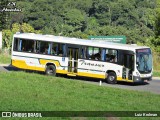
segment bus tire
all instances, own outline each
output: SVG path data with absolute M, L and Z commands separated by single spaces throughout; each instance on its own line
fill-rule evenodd
M 117 77 L 115 73 L 116 72 L 109 72 L 107 78 L 107 82 L 110 84 L 116 84 L 117 82 Z
M 45 71 L 46 75 L 55 76 L 56 76 L 56 67 L 53 65 L 49 65 L 47 66 Z

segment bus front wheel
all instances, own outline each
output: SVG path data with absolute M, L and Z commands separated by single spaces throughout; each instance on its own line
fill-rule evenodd
M 108 73 L 107 82 L 110 84 L 116 84 L 117 82 L 117 78 L 115 73 L 114 72 L 110 72 Z
M 45 72 L 47 74 L 45 75 L 55 76 L 56 74 L 56 67 L 53 65 L 48 65 Z

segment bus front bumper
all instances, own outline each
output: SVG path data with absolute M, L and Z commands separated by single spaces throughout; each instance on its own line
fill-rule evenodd
M 137 76 L 133 76 L 133 82 L 138 82 L 151 81 L 152 80 L 152 76 L 148 77 L 146 77 L 142 78 Z

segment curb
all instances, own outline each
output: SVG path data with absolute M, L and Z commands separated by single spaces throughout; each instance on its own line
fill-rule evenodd
M 160 80 L 160 77 L 152 77 L 152 79 L 156 79 Z
M 3 67 L 11 66 L 11 64 L 0 64 L 0 66 L 5 66 Z

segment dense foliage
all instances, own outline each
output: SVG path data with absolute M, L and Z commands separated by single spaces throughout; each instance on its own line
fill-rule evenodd
M 8 27 L 10 30 L 13 23 L 20 23 L 18 24 L 26 23 L 32 26 L 36 30 L 41 30 L 45 34 L 50 34 L 75 37 L 88 39 L 88 36 L 93 35 L 101 36 L 114 35 L 126 35 L 128 43 L 139 43 L 148 45 L 154 48 L 157 46 L 155 50 L 160 51 L 160 30 L 159 26 L 160 22 L 160 9 L 159 0 L 99 0 L 41 0 L 17 0 L 16 6 L 22 9 L 22 12 L 14 12 L 10 14 Z
M 13 25 L 12 23 L 12 28 L 10 29 L 5 29 L 7 30 L 4 29 L 2 33 L 3 35 L 3 46 L 8 47 L 6 48 L 10 49 L 12 44 L 13 34 L 14 34 L 19 31 L 28 32 L 36 33 L 40 33 L 42 32 L 38 30 L 34 30 L 34 29 L 31 25 L 24 23 L 20 25 L 21 24 L 15 23 Z

